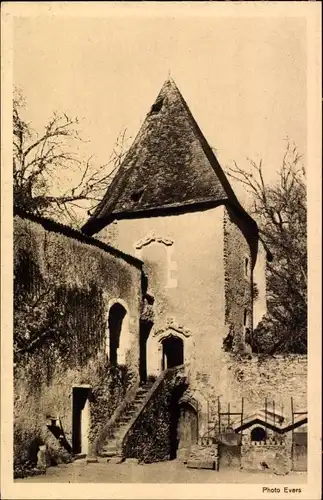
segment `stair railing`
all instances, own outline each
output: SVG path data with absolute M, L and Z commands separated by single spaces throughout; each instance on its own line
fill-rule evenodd
M 184 376 L 184 370 L 188 370 L 188 365 L 180 365 L 175 367 L 164 370 L 159 376 L 154 383 L 147 393 L 142 405 L 138 411 L 129 422 L 125 433 L 120 438 L 119 442 L 117 443 L 118 451 L 122 453 L 123 444 L 128 433 L 142 413 L 146 407 L 150 400 L 152 396 L 158 389 L 168 375 L 172 375 L 176 372 L 182 371 Z
M 91 446 L 91 455 L 97 456 L 99 453 L 101 444 L 107 439 L 105 438 L 111 437 L 112 433 L 116 426 L 120 418 L 126 409 L 133 401 L 140 385 L 139 379 L 135 384 L 130 387 L 125 396 L 121 404 L 117 407 L 112 415 L 105 425 L 102 428 L 93 442 Z

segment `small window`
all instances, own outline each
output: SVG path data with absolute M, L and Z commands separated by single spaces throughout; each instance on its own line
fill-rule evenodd
M 130 196 L 131 200 L 134 202 L 139 202 L 143 194 L 144 190 L 145 189 L 140 189 L 140 190 L 133 192 Z
M 247 325 L 248 314 L 247 309 L 244 309 L 244 326 L 248 326 Z
M 264 428 L 260 427 L 256 427 L 252 429 L 251 434 L 251 441 L 265 441 L 267 438 L 267 434 Z
M 245 261 L 245 276 L 248 277 L 249 275 L 249 260 L 246 256 Z
M 151 113 L 149 114 L 156 114 L 160 112 L 162 108 L 164 100 L 163 98 L 158 98 L 154 104 L 153 104 L 151 108 Z

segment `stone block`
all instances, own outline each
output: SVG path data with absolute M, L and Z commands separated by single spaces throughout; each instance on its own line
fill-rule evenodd
M 51 465 L 50 457 L 47 449 L 46 445 L 41 445 L 40 447 L 39 445 L 39 450 L 37 454 L 37 467 L 40 469 L 45 469 Z
M 213 461 L 200 461 L 188 460 L 187 462 L 187 466 L 188 468 L 199 469 L 208 469 L 215 470 L 215 462 Z
M 139 462 L 140 461 L 136 458 L 127 458 L 125 461 L 126 464 L 132 464 L 137 465 Z
M 125 458 L 120 456 L 114 456 L 107 460 L 110 464 L 120 464 L 120 463 L 124 462 Z
M 179 460 L 185 463 L 186 463 L 188 458 L 190 455 L 190 448 L 182 448 L 178 450 L 177 457 Z

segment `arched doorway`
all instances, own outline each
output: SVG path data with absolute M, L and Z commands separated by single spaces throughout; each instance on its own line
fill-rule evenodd
M 184 364 L 184 344 L 182 339 L 176 336 L 170 335 L 162 341 L 162 368 L 163 370 L 175 367 Z
M 183 402 L 178 404 L 176 408 L 174 408 L 172 413 L 173 425 L 173 431 L 171 434 L 171 452 L 170 457 L 171 459 L 178 458 L 182 460 L 187 459 L 192 445 L 197 444 L 198 440 L 198 418 L 197 411 L 189 403 Z
M 127 313 L 126 309 L 118 302 L 111 306 L 109 313 L 108 321 L 109 335 L 109 347 L 108 351 L 110 363 L 115 366 L 119 362 L 120 364 L 120 359 L 118 359 L 118 350 L 120 346 L 120 340 L 122 333 L 124 325 L 124 320 Z

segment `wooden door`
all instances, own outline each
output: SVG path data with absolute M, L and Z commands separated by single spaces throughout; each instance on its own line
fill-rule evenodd
M 192 445 L 197 443 L 198 439 L 198 423 L 197 414 L 194 408 L 187 404 L 180 405 L 180 413 L 178 425 L 178 447 L 179 455 L 183 458 L 188 454 L 190 449 Z

